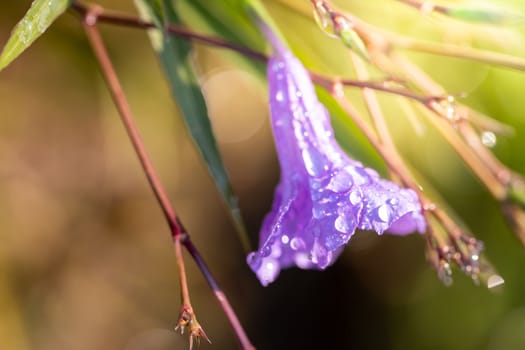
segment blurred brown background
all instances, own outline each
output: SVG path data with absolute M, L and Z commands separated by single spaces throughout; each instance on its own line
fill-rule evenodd
M 172 332 L 180 305 L 177 271 L 169 232 L 125 134 L 76 16 L 67 14 L 0 76 L 0 350 L 99 349 L 154 350 L 187 348 L 187 339 Z M 447 149 L 434 140 L 408 140 L 434 153 L 411 155 L 473 231 L 486 242 L 488 256 L 507 281 L 504 290 L 494 293 L 475 285 L 457 271 L 453 287 L 445 288 L 425 261 L 421 237 L 400 238 L 359 233 L 337 263 L 324 272 L 288 270 L 272 285 L 263 289 L 245 263 L 245 255 L 206 170 L 187 138 L 145 31 L 102 25 L 103 34 L 151 155 L 174 204 L 211 269 L 226 292 L 258 349 L 522 349 L 525 345 L 525 260 L 523 251 L 502 220 L 497 206 Z M 259 79 L 229 63 L 212 49 L 199 47 L 196 54 L 214 128 L 254 243 L 263 216 L 270 207 L 278 172 L 267 116 L 265 85 Z M 495 151 L 504 161 L 523 174 L 525 73 L 488 69 L 463 71 L 452 64 L 436 75 L 450 80 L 454 90 L 472 89 L 469 103 L 517 127 L 513 138 L 499 140 Z M 191 296 L 198 318 L 214 344 L 201 344 L 201 349 L 235 349 L 236 344 L 227 322 L 199 272 L 188 257 L 187 262 Z M 0 6 L 0 43 L 5 43 L 12 28 L 29 6 L 30 1 L 1 1 Z M 135 12 L 130 0 L 107 0 L 99 3 L 109 8 Z M 271 1 L 267 2 L 279 21 L 290 14 Z M 282 21 L 284 32 L 296 30 L 299 20 Z M 371 20 L 382 18 L 372 11 Z M 294 37 L 298 46 L 307 44 Z

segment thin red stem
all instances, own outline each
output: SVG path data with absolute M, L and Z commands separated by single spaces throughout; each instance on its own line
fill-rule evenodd
M 112 64 L 96 24 L 101 13 L 99 8 L 95 7 L 89 9 L 82 7 L 84 25 L 89 41 L 98 60 L 103 74 L 107 82 L 111 94 L 120 116 L 149 183 L 158 201 L 170 228 L 172 237 L 174 241 L 177 260 L 181 274 L 181 279 L 183 303 L 189 303 L 189 294 L 187 288 L 187 282 L 180 247 L 180 242 L 186 248 L 195 261 L 212 290 L 229 321 L 237 337 L 242 349 L 249 350 L 255 349 L 251 343 L 228 300 L 209 270 L 177 216 L 169 200 L 146 150 L 138 129 L 135 124 L 132 112 Z
M 165 29 L 173 35 L 203 43 L 208 45 L 232 50 L 250 58 L 263 62 L 267 62 L 269 58 L 266 54 L 248 48 L 219 38 L 207 35 L 196 33 L 186 28 L 176 25 L 168 24 Z M 406 89 L 388 87 L 385 81 L 376 82 L 372 81 L 363 81 L 348 79 L 341 79 L 340 83 L 344 85 L 359 88 L 367 88 L 405 97 L 426 105 L 432 101 L 438 100 L 442 97 L 436 96 L 425 96 L 414 93 Z M 147 29 L 156 28 L 155 24 L 132 16 L 101 9 L 97 17 L 97 21 L 116 25 Z M 313 81 L 320 85 L 329 86 L 333 84 L 333 78 L 312 72 L 310 72 Z M 79 2 L 75 2 L 71 8 L 84 16 L 88 10 L 87 6 Z

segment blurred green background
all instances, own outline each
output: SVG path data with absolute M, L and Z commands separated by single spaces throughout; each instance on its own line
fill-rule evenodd
M 180 305 L 177 270 L 168 229 L 136 159 L 95 63 L 77 16 L 69 13 L 62 16 L 50 30 L 0 75 L 0 349 L 103 349 L 187 349 L 187 339 L 172 332 Z M 104 38 L 135 114 L 149 152 L 185 225 L 229 298 L 258 349 L 525 349 L 525 253 L 501 217 L 500 208 L 451 150 L 429 127 L 423 135 L 417 135 L 397 104 L 385 100 L 390 124 L 401 149 L 430 184 L 434 185 L 462 221 L 486 244 L 486 254 L 506 282 L 504 288 L 493 292 L 476 285 L 456 270 L 454 285 L 445 288 L 424 258 L 424 239 L 415 235 L 404 238 L 358 233 L 335 265 L 323 272 L 288 269 L 271 285 L 263 289 L 245 263 L 245 256 L 210 177 L 188 138 L 145 31 L 101 24 Z M 254 245 L 261 220 L 270 207 L 279 172 L 268 122 L 264 77 L 242 65 L 221 50 L 196 45 L 195 57 L 216 135 Z M 499 138 L 494 150 L 500 159 L 518 172 L 525 175 L 525 73 L 421 54 L 408 55 L 451 92 L 468 92 L 466 103 L 516 128 L 512 136 Z M 392 0 L 363 2 L 338 1 L 339 5 L 371 23 L 407 34 L 475 45 L 525 57 L 525 27 L 522 23 L 504 30 L 447 22 L 443 25 Z M 264 2 L 297 53 L 309 67 L 321 73 L 351 75 L 347 55 L 339 43 L 321 33 L 312 20 L 292 8 L 308 10 L 308 1 L 275 0 Z M 188 257 L 187 264 L 193 306 L 213 345 L 201 344 L 201 349 L 234 349 L 237 345 L 226 320 L 200 274 Z M 13 26 L 28 9 L 30 1 L 1 1 L 0 6 L 0 43 L 5 43 Z M 106 0 L 98 3 L 108 8 L 135 13 L 131 0 Z M 525 11 L 523 1 L 499 1 Z M 340 140 L 351 147 L 353 140 Z

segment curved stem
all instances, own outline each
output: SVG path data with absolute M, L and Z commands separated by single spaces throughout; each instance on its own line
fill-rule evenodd
M 525 71 L 525 59 L 496 52 L 493 52 L 455 45 L 450 44 L 436 43 L 392 35 L 389 39 L 392 45 L 397 48 L 405 49 L 438 55 L 464 59 L 518 70 Z
M 178 218 L 171 204 L 145 147 L 133 117 L 130 107 L 112 64 L 96 24 L 102 9 L 97 7 L 89 8 L 82 7 L 83 11 L 83 21 L 87 36 L 100 65 L 102 72 L 120 116 L 149 183 L 157 199 L 169 226 L 174 243 L 175 251 L 180 273 L 181 293 L 183 301 L 182 312 L 187 312 L 194 317 L 190 302 L 185 269 L 180 244 L 184 245 L 196 263 L 204 277 L 210 286 L 229 321 L 243 349 L 248 350 L 254 349 L 228 300 L 224 294 L 192 242 L 186 230 Z M 193 340 L 192 330 L 190 325 L 190 348 Z M 207 338 L 204 332 L 195 334 Z M 197 331 L 202 331 L 199 325 Z

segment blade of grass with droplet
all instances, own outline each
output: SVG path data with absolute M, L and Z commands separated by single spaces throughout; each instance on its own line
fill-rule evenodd
M 39 36 L 43 34 L 46 30 L 69 6 L 74 0 L 34 0 L 29 9 L 22 19 L 18 23 L 13 30 L 9 38 L 0 55 L 0 71 L 2 70 L 15 59 L 33 43 Z
M 180 24 L 179 18 L 173 9 L 169 0 L 135 0 L 141 14 L 154 22 L 159 29 L 152 38 L 153 46 L 158 54 L 174 98 L 193 139 L 205 161 L 219 191 L 228 206 L 242 243 L 245 249 L 249 251 L 249 245 L 237 201 L 232 189 L 227 173 L 222 161 L 212 129 L 203 95 L 202 95 L 190 56 L 191 47 L 187 40 L 168 35 L 163 29 L 167 23 Z

